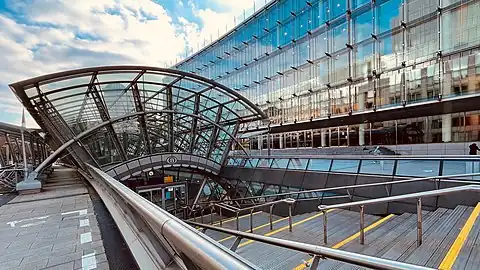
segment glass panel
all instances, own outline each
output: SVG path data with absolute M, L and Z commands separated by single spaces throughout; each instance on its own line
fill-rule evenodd
M 397 170 L 396 175 L 403 176 L 413 176 L 424 177 L 437 176 L 439 172 L 439 160 L 399 160 L 397 166 Z
M 328 159 L 310 159 L 309 165 L 308 166 L 308 170 L 317 171 L 329 171 L 332 160 Z
M 257 159 L 251 159 L 247 160 L 247 161 L 245 165 L 246 168 L 253 168 L 257 166 L 259 160 Z
M 257 165 L 257 167 L 262 168 L 269 168 L 271 166 L 272 160 L 273 159 L 260 159 Z
M 357 160 L 334 160 L 333 163 L 331 171 L 340 172 L 347 172 L 356 173 L 358 170 L 359 162 L 361 161 Z
M 287 168 L 288 162 L 290 160 L 286 159 L 275 159 L 272 161 L 271 168 L 280 168 L 284 169 Z
M 392 175 L 393 173 L 394 161 L 392 160 L 363 160 L 361 165 L 360 172 L 360 173 L 365 174 L 375 174 L 388 175 Z
M 288 169 L 299 170 L 305 170 L 307 168 L 308 160 L 309 159 L 291 159 L 291 162 L 289 164 Z
M 480 162 L 478 161 L 468 161 L 464 160 L 466 161 L 444 161 L 443 164 L 443 168 L 442 175 L 452 175 L 465 174 L 480 173 Z M 480 176 L 475 176 L 471 177 L 465 177 L 465 179 L 469 179 L 480 180 Z

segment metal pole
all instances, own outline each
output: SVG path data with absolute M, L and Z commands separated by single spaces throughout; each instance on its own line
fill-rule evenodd
M 418 198 L 417 203 L 417 246 L 420 246 L 422 243 L 422 199 L 420 198 Z
M 194 222 L 198 222 L 195 220 L 197 220 L 196 215 L 196 210 L 192 210 L 193 214 L 193 215 Z
M 210 209 L 210 224 L 213 224 L 213 206 L 211 206 Z
M 223 226 L 222 222 L 223 224 L 222 208 L 220 206 L 219 208 L 220 222 L 219 220 L 220 224 L 220 228 L 221 227 Z
M 250 233 L 253 233 L 253 207 L 250 211 Z
M 236 215 L 236 229 L 239 230 L 239 213 L 237 210 Z
M 269 217 L 270 225 L 270 230 L 273 230 L 273 216 L 272 216 L 274 204 L 273 203 L 270 207 L 270 213 Z
M 364 229 L 364 205 L 361 205 L 360 208 L 360 244 L 363 245 L 364 245 L 365 240 Z
M 25 120 L 24 111 L 23 109 L 22 114 L 21 132 L 22 146 L 23 161 L 24 169 L 24 179 L 26 179 L 28 175 L 27 159 L 26 155 L 25 142 L 24 135 L 24 131 L 26 127 L 25 124 Z
M 323 228 L 324 240 L 324 244 L 327 245 L 327 211 L 323 211 Z
M 289 231 L 292 232 L 292 204 L 290 203 L 288 204 L 289 218 Z
M 204 223 L 204 209 L 205 208 L 201 209 L 201 223 Z

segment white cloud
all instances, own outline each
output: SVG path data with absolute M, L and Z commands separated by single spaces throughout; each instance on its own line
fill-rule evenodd
M 201 19 L 202 25 L 194 23 L 192 19 L 187 17 L 180 17 L 174 20 L 162 5 L 149 0 L 84 0 L 80 1 L 60 0 L 11 0 L 6 3 L 14 13 L 0 13 L 0 99 L 6 102 L 0 102 L 0 120 L 17 124 L 21 117 L 21 106 L 7 85 L 16 81 L 48 73 L 89 66 L 124 64 L 138 64 L 164 67 L 171 65 L 185 55 L 185 48 L 195 49 L 206 40 L 215 39 L 233 26 L 233 17 L 243 14 L 244 9 L 253 9 L 253 0 L 205 0 L 210 8 L 200 9 L 191 1 L 179 1 L 179 6 L 191 7 L 194 15 Z M 257 0 L 257 8 L 264 4 L 265 0 Z M 28 115 L 27 124 L 34 124 L 32 118 Z
M 184 24 L 185 32 L 187 33 L 189 45 L 195 51 L 226 33 L 241 22 L 246 17 L 247 17 L 253 13 L 254 9 L 257 10 L 264 6 L 268 2 L 265 0 L 232 0 L 228 1 L 222 0 L 206 0 L 208 4 L 205 6 L 213 6 L 218 7 L 214 10 L 211 8 L 198 8 L 193 1 L 189 1 L 189 4 L 192 8 L 195 16 L 197 16 L 202 22 L 202 27 L 196 24 L 188 22 Z M 219 9 L 222 11 L 217 11 Z

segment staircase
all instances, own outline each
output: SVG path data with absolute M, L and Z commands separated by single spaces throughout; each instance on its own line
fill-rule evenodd
M 475 208 L 460 205 L 453 209 L 440 208 L 433 212 L 423 211 L 423 243 L 418 247 L 417 242 L 417 215 L 410 213 L 382 217 L 370 215 L 365 215 L 365 245 L 360 244 L 359 237 L 359 212 L 337 209 L 330 210 L 328 214 L 328 226 L 327 230 L 328 240 L 327 246 L 331 248 L 433 268 L 448 269 L 477 269 L 480 264 L 480 221 L 477 217 L 480 210 L 480 203 Z M 253 233 L 261 235 L 321 246 L 326 246 L 323 242 L 323 214 L 319 212 L 308 213 L 292 217 L 292 232 L 289 231 L 288 218 L 273 215 L 273 228 L 270 230 L 269 213 L 257 212 L 253 216 Z M 263 269 L 308 269 L 312 261 L 312 256 L 293 250 L 244 239 L 240 243 L 236 252 L 243 257 Z M 320 259 L 317 269 L 361 269 L 361 267 L 330 259 Z M 206 234 L 226 247 L 230 248 L 235 240 L 235 236 L 207 229 Z M 250 214 L 239 217 L 239 231 L 250 232 Z M 225 218 L 222 223 L 223 228 L 236 229 L 236 218 Z M 206 217 L 203 222 L 210 224 L 210 219 Z M 212 222 L 216 226 L 220 226 L 219 220 Z

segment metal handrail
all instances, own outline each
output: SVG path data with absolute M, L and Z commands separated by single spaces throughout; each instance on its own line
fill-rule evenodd
M 473 155 L 296 155 L 292 154 L 290 155 L 271 155 L 267 156 L 263 155 L 247 155 L 229 156 L 229 158 L 248 159 L 323 159 L 334 160 L 338 159 L 357 160 L 463 160 L 467 161 L 478 160 L 480 163 L 480 157 Z
M 355 188 L 361 188 L 370 187 L 391 185 L 398 184 L 402 184 L 412 182 L 432 180 L 439 180 L 439 182 L 448 182 L 463 183 L 474 184 L 477 182 L 469 181 L 443 180 L 445 179 L 466 177 L 473 176 L 480 176 L 480 173 L 471 173 L 469 174 L 446 175 L 442 176 L 435 176 L 420 178 L 402 179 L 404 180 L 387 181 L 375 183 L 362 184 L 358 185 L 352 185 L 336 187 L 327 188 L 315 189 L 300 191 L 296 191 L 284 193 L 272 194 L 263 195 L 240 198 L 236 198 L 222 201 L 222 202 L 247 200 L 274 197 L 289 196 L 294 195 L 311 193 L 320 192 L 324 192 Z
M 293 204 L 297 201 L 292 198 L 287 198 L 285 199 L 269 202 L 263 204 L 250 206 L 250 207 L 235 209 L 227 205 L 220 203 L 212 203 L 209 207 L 215 207 L 215 206 L 219 207 L 220 222 L 220 226 L 222 226 L 222 221 L 223 217 L 221 208 L 222 209 L 228 210 L 236 215 L 236 229 L 239 230 L 239 217 L 240 213 L 250 210 L 250 232 L 253 232 L 253 214 L 255 209 L 262 207 L 270 206 L 269 217 L 270 227 L 271 231 L 273 228 L 273 208 L 276 204 L 285 203 L 288 205 L 289 229 L 290 233 L 293 227 L 292 224 L 292 210 Z
M 354 202 L 344 203 L 332 205 L 322 205 L 318 206 L 318 209 L 323 212 L 324 219 L 323 223 L 324 231 L 324 243 L 327 244 L 327 210 L 332 209 L 344 208 L 358 206 L 360 207 L 360 243 L 364 244 L 365 239 L 364 220 L 364 206 L 379 203 L 386 203 L 410 199 L 417 199 L 417 246 L 422 245 L 422 225 L 423 221 L 422 212 L 422 198 L 426 197 L 439 196 L 459 192 L 480 192 L 480 185 L 467 185 L 461 186 L 436 190 L 415 193 L 400 195 Z
M 194 222 L 185 222 L 191 225 L 200 227 L 236 236 L 236 238 L 230 249 L 235 252 L 241 240 L 245 238 L 251 240 L 289 249 L 309 254 L 313 254 L 316 258 L 312 264 L 311 269 L 316 269 L 313 264 L 318 264 L 319 257 L 324 257 L 369 268 L 391 270 L 426 270 L 431 268 L 404 263 L 370 256 L 326 247 L 313 245 L 294 241 L 271 237 L 264 236 L 235 230 L 202 224 Z
M 255 269 L 256 267 L 241 257 L 225 248 L 192 228 L 179 219 L 159 207 L 136 193 L 99 169 L 87 164 L 91 172 L 101 178 L 105 187 L 111 190 L 117 194 L 137 213 L 144 219 L 154 232 L 154 235 L 159 238 L 160 242 L 169 245 L 168 250 L 173 247 L 172 256 L 178 259 L 187 258 L 187 263 L 192 264 L 201 269 Z

